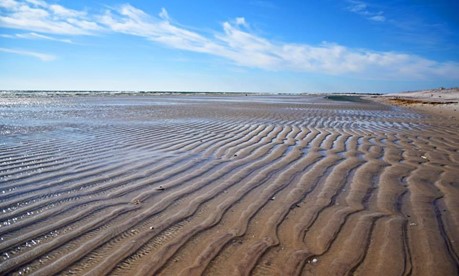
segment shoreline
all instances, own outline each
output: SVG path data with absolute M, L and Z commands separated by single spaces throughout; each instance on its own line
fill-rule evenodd
M 251 98 L 268 97 L 321 97 L 340 102 L 356 102 L 368 100 L 389 106 L 394 106 L 407 109 L 407 110 L 442 117 L 459 121 L 459 88 L 446 88 L 435 89 L 385 94 L 379 93 L 351 93 L 345 92 L 341 93 L 337 92 L 329 93 L 276 93 L 254 92 L 218 92 L 164 91 L 114 91 L 90 90 L 86 91 L 70 90 L 63 91 L 53 90 L 0 90 L 0 98 L 6 99 L 17 98 L 48 98 L 52 99 L 82 97 L 175 97 L 223 97 L 246 97 Z

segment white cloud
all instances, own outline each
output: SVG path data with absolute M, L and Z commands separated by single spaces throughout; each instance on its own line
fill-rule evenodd
M 363 3 L 365 2 L 355 1 L 350 1 L 351 5 L 349 6 L 349 10 L 356 13 L 363 12 L 365 12 L 367 8 L 367 4 Z
M 275 71 L 284 70 L 302 72 L 312 72 L 333 75 L 345 75 L 363 78 L 404 80 L 459 79 L 459 64 L 455 62 L 439 62 L 414 55 L 392 52 L 380 52 L 364 49 L 356 49 L 333 43 L 324 43 L 317 45 L 279 42 L 262 37 L 250 31 L 246 19 L 241 16 L 232 21 L 222 23 L 222 31 L 217 31 L 210 35 L 187 29 L 172 22 L 166 9 L 162 8 L 158 16 L 151 16 L 143 11 L 127 4 L 105 11 L 99 15 L 93 15 L 64 8 L 57 8 L 39 0 L 15 1 L 9 0 L 2 6 L 8 6 L 6 16 L 1 17 L 0 22 L 3 27 L 28 30 L 35 34 L 26 36 L 47 39 L 44 34 L 58 34 L 77 35 L 92 34 L 99 31 L 121 33 L 128 35 L 142 37 L 149 41 L 176 49 L 208 54 L 226 59 L 239 66 Z M 380 14 L 368 11 L 368 5 L 360 1 L 351 1 L 350 11 L 360 14 L 374 21 L 383 21 L 384 17 Z
M 247 27 L 248 25 L 244 17 L 237 17 L 236 20 L 236 24 L 238 25 Z
M 68 44 L 74 43 L 69 39 L 62 39 L 53 37 L 31 32 L 32 33 L 16 34 L 16 37 L 26 39 L 37 39 L 54 41 L 66 43 L 70 43 Z
M 369 19 L 374 21 L 383 22 L 387 19 L 384 16 L 380 15 L 374 15 L 376 16 L 372 16 L 367 19 Z
M 67 17 L 72 18 L 79 17 L 83 17 L 87 14 L 84 12 L 78 11 L 65 8 L 59 5 L 53 4 L 55 5 L 49 5 L 49 7 L 48 7 L 54 14 L 59 16 L 62 17 Z
M 104 15 L 100 17 L 100 23 L 115 32 L 144 37 L 151 41 L 159 42 L 175 48 L 201 52 L 208 52 L 204 49 L 206 44 L 211 43 L 208 39 L 201 35 L 191 31 L 172 25 L 169 21 L 151 17 L 140 10 L 135 8 L 127 4 L 120 7 L 114 15 L 111 11 L 107 11 Z
M 0 34 L 0 37 L 14 39 L 20 39 L 39 40 L 46 40 L 60 42 L 71 44 L 72 42 L 73 44 L 72 40 L 68 39 L 63 39 L 49 36 L 32 32 L 28 33 L 8 34 Z
M 0 16 L 0 27 L 9 28 L 56 34 L 79 35 L 86 35 L 91 34 L 95 31 L 101 30 L 101 27 L 96 23 L 85 12 L 68 9 L 60 5 L 55 4 L 51 5 L 44 1 L 38 0 L 17 1 L 13 0 L 2 0 L 0 6 L 7 11 Z
M 8 53 L 26 56 L 30 56 L 41 60 L 44 61 L 51 61 L 56 59 L 56 57 L 52 55 L 36 52 L 20 50 L 4 48 L 0 48 L 0 52 Z
M 368 4 L 362 1 L 356 0 L 348 0 L 349 5 L 348 5 L 347 9 L 352 12 L 364 17 L 365 18 L 372 21 L 379 22 L 383 22 L 387 19 L 383 15 L 383 11 L 373 12 L 375 11 L 370 11 Z
M 170 20 L 167 10 L 164 8 L 162 8 L 160 14 L 159 12 L 159 17 L 163 19 L 168 21 Z
M 5 8 L 10 9 L 14 8 L 18 5 L 16 1 L 14 0 L 1 0 L 0 3 L 0 8 Z
M 413 55 L 390 52 L 379 52 L 363 49 L 354 49 L 332 43 L 324 43 L 317 45 L 299 44 L 276 42 L 264 38 L 243 29 L 247 24 L 245 19 L 239 18 L 232 23 L 228 22 L 223 23 L 223 33 L 217 33 L 212 37 L 207 37 L 191 31 L 173 25 L 168 21 L 150 17 L 142 11 L 128 5 L 124 5 L 114 14 L 110 12 L 106 14 L 101 22 L 114 31 L 144 37 L 149 40 L 163 44 L 173 48 L 205 53 L 229 59 L 238 65 L 275 71 L 288 70 L 303 72 L 315 72 L 336 75 L 345 75 L 362 76 L 368 78 L 423 79 L 434 77 L 458 78 L 459 74 L 459 63 L 441 63 Z M 357 9 L 366 9 L 365 5 Z
M 29 3 L 35 6 L 42 7 L 47 7 L 48 5 L 45 1 L 41 0 L 25 0 L 25 2 Z

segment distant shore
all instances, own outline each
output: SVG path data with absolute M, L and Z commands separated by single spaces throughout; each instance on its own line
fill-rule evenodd
M 449 119 L 459 120 L 459 88 L 451 88 L 447 89 L 443 88 L 435 89 L 396 93 L 370 97 L 370 99 L 376 100 L 376 101 L 409 109 L 434 115 L 446 117 Z
M 230 96 L 250 96 L 254 97 L 263 96 L 271 97 L 276 96 L 320 96 L 328 99 L 340 101 L 359 101 L 371 100 L 388 105 L 397 106 L 434 115 L 438 115 L 452 119 L 459 120 L 459 88 L 437 88 L 439 89 L 422 90 L 383 94 L 384 93 L 357 93 L 347 92 L 317 93 L 278 93 L 256 92 L 225 92 L 211 91 L 207 92 L 199 91 L 139 91 L 85 90 L 0 90 L 0 98 L 19 97 L 82 97 L 86 96 L 90 97 L 121 96 Z
M 252 92 L 230 91 L 226 92 L 216 91 L 139 91 L 135 90 L 131 91 L 121 90 L 118 91 L 114 90 L 0 90 L 0 97 L 15 96 L 15 97 L 22 96 L 26 97 L 31 96 L 35 97 L 44 96 L 121 96 L 125 96 L 129 95 L 136 96 L 325 96 L 335 95 L 340 96 L 367 96 L 384 95 L 381 93 L 333 92 L 328 93 L 322 92 L 300 92 L 302 93 L 284 92 L 275 93 L 267 92 Z

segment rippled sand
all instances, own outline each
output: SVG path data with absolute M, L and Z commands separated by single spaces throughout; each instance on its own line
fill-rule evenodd
M 0 98 L 0 274 L 34 273 L 40 275 L 64 274 L 165 275 L 339 275 L 352 273 L 363 275 L 458 275 L 459 230 L 459 125 L 455 122 L 372 102 L 355 102 L 330 100 L 319 97 L 231 96 L 105 96 L 107 97 Z

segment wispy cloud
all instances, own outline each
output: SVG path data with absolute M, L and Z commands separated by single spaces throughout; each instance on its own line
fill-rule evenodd
M 235 21 L 236 24 L 240 26 L 248 27 L 248 23 L 246 21 L 244 17 L 237 17 Z
M 159 12 L 159 17 L 163 19 L 164 20 L 169 20 L 170 18 L 166 9 L 164 8 L 162 8 L 160 14 Z
M 99 15 L 93 15 L 60 7 L 57 13 L 63 16 L 50 17 L 50 13 L 56 14 L 56 9 L 44 2 L 37 0 L 17 1 L 10 0 L 1 2 L 6 15 L 1 17 L 1 23 L 3 27 L 16 28 L 49 34 L 64 33 L 71 35 L 82 35 L 99 31 L 120 33 L 133 36 L 142 37 L 151 42 L 163 45 L 171 48 L 206 54 L 219 57 L 230 61 L 235 65 L 273 71 L 279 71 L 284 70 L 302 72 L 313 72 L 332 75 L 345 75 L 363 78 L 409 80 L 423 80 L 439 78 L 450 79 L 459 79 L 459 64 L 455 62 L 440 62 L 409 54 L 393 52 L 379 52 L 366 49 L 356 49 L 333 43 L 326 42 L 316 45 L 283 42 L 270 40 L 252 32 L 246 19 L 242 17 L 222 23 L 222 30 L 209 34 L 191 30 L 174 23 L 166 9 L 162 9 L 157 16 L 150 15 L 143 11 L 128 4 L 105 10 Z M 364 2 L 352 1 L 351 11 L 365 16 L 371 20 L 379 21 L 383 20 L 382 14 L 371 12 Z M 36 17 L 18 17 L 19 10 L 31 10 L 35 10 Z M 6 23 L 4 18 L 16 18 L 18 22 L 14 25 Z M 88 26 L 84 23 L 88 18 L 92 18 L 93 22 Z M 70 19 L 62 15 L 68 13 Z M 382 18 L 369 18 L 378 16 Z
M 28 51 L 13 49 L 4 48 L 0 48 L 0 52 L 1 52 L 20 55 L 24 56 L 28 56 L 36 58 L 42 61 L 51 61 L 56 59 L 56 57 L 52 55 L 36 52 Z
M 442 20 L 431 22 L 426 21 L 427 17 L 419 17 L 419 13 L 413 12 L 417 10 L 416 5 L 424 6 L 415 1 L 410 4 L 406 4 L 401 7 L 388 4 L 383 4 L 373 5 L 369 2 L 365 2 L 360 0 L 347 0 L 346 10 L 359 15 L 368 20 L 378 23 L 384 23 L 385 30 L 391 32 L 391 37 L 403 43 L 410 44 L 410 49 L 428 53 L 434 51 L 449 49 L 456 47 L 449 42 L 454 39 L 455 32 L 451 30 L 447 24 Z
M 68 39 L 63 39 L 45 35 L 32 32 L 28 33 L 8 34 L 0 34 L 0 37 L 16 39 L 20 39 L 39 40 L 46 40 L 60 42 L 65 43 L 69 43 L 69 44 L 73 43 L 72 40 Z
M 86 12 L 69 9 L 57 4 L 48 4 L 47 2 L 39 0 L 27 0 L 23 1 L 11 0 L 2 0 L 0 3 L 0 8 L 3 9 L 0 18 L 0 26 L 5 28 L 22 29 L 38 32 L 57 34 L 77 35 L 90 34 L 102 28 L 96 23 L 92 19 Z
M 369 78 L 422 79 L 434 77 L 443 77 L 450 78 L 459 75 L 459 64 L 452 62 L 438 62 L 417 56 L 408 54 L 392 52 L 379 52 L 363 49 L 354 49 L 333 43 L 323 43 L 319 45 L 297 44 L 272 41 L 252 33 L 248 30 L 245 18 L 239 18 L 231 22 L 222 23 L 223 32 L 217 32 L 212 36 L 206 36 L 182 28 L 172 24 L 169 19 L 155 18 L 130 5 L 126 4 L 114 11 L 106 12 L 101 18 L 101 23 L 116 32 L 143 37 L 151 41 L 163 44 L 173 48 L 209 54 L 231 60 L 237 65 L 258 68 L 275 71 L 282 70 L 289 70 L 303 72 L 315 72 L 336 75 L 351 75 Z
M 348 0 L 349 5 L 348 5 L 347 9 L 352 12 L 361 16 L 369 20 L 377 22 L 382 22 L 386 21 L 386 17 L 383 15 L 383 11 L 374 11 L 370 9 L 368 4 L 365 2 L 357 0 Z

